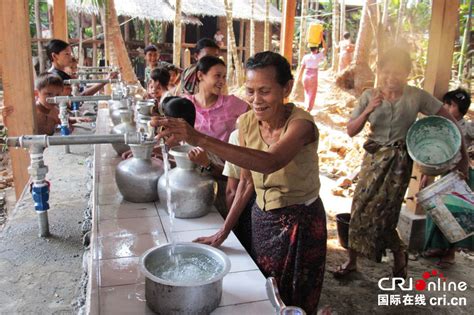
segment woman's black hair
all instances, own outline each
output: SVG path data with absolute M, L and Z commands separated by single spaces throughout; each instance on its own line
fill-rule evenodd
M 219 50 L 220 48 L 214 40 L 209 38 L 202 38 L 196 43 L 195 52 L 197 54 L 199 54 L 202 49 L 207 48 L 215 48 Z
M 385 67 L 388 64 L 394 64 L 402 66 L 403 68 L 409 72 L 411 71 L 412 66 L 412 62 L 409 52 L 401 48 L 394 47 L 392 48 L 387 50 L 382 56 L 378 62 L 379 65 L 381 69 Z
M 70 46 L 68 43 L 62 40 L 56 39 L 52 39 L 46 46 L 46 51 L 48 59 L 52 62 L 53 61 L 53 57 L 52 55 L 53 53 L 58 54 L 65 49 Z
M 218 65 L 226 66 L 224 61 L 217 57 L 213 56 L 203 56 L 198 62 L 196 68 L 196 70 L 202 72 L 203 74 L 207 74 L 207 73 L 213 66 Z
M 318 52 L 320 48 L 320 46 L 312 46 L 311 48 L 310 46 L 310 51 L 313 52 Z
M 159 67 L 153 69 L 150 74 L 150 78 L 154 81 L 158 81 L 159 82 L 161 86 L 166 87 L 169 85 L 170 77 L 169 71 L 164 68 Z
M 468 111 L 471 103 L 471 99 L 470 95 L 466 90 L 461 88 L 457 88 L 457 89 L 450 91 L 445 94 L 443 98 L 443 102 L 451 105 L 456 104 L 460 113 L 464 116 Z
M 189 124 L 194 127 L 195 120 L 196 116 L 196 112 L 194 104 L 188 99 L 175 96 L 171 96 L 165 98 L 162 103 L 163 112 L 166 117 L 181 118 L 185 120 Z
M 348 32 L 346 32 L 343 34 L 343 38 L 347 40 L 348 39 L 350 38 L 350 33 Z
M 274 67 L 276 74 L 276 80 L 281 86 L 285 86 L 291 80 L 293 80 L 293 76 L 291 72 L 291 67 L 287 60 L 282 56 L 280 54 L 269 51 L 265 51 L 256 54 L 248 59 L 245 66 L 247 71 L 250 70 L 261 69 L 269 67 Z

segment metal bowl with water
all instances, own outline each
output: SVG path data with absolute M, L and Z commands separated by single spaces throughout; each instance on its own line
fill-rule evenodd
M 222 279 L 229 271 L 231 266 L 230 261 L 226 254 L 215 248 L 207 245 L 195 243 L 176 243 L 173 250 L 173 244 L 161 245 L 150 249 L 141 256 L 139 264 L 140 270 L 145 277 L 145 294 L 148 307 L 158 314 L 209 314 L 220 304 L 222 293 Z M 170 280 L 167 272 L 166 267 L 193 258 L 208 262 L 210 267 L 200 266 L 201 271 L 198 280 L 194 270 L 188 279 L 181 274 L 174 275 L 178 279 Z

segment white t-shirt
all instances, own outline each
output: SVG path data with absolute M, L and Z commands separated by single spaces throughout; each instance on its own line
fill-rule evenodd
M 317 53 L 311 53 L 304 56 L 302 60 L 302 65 L 303 65 L 308 69 L 318 69 L 320 62 L 324 60 L 325 57 L 323 53 L 321 52 Z

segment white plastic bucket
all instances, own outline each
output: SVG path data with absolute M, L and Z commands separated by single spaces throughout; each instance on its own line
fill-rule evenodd
M 451 173 L 435 182 L 422 190 L 416 195 L 418 202 L 432 218 L 435 223 L 439 228 L 450 243 L 454 243 L 464 239 L 471 235 L 466 233 L 443 202 L 443 196 L 450 194 L 454 195 L 461 196 L 466 200 L 474 205 L 474 195 L 464 180 L 463 180 L 458 172 L 451 172 Z

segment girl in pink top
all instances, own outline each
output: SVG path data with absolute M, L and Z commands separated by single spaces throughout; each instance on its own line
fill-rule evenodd
M 226 83 L 226 68 L 225 64 L 221 59 L 211 56 L 206 56 L 201 58 L 197 65 L 197 78 L 199 82 L 199 92 L 194 95 L 190 95 L 184 96 L 192 101 L 196 109 L 196 114 L 195 129 L 211 137 L 227 142 L 231 133 L 236 127 L 237 118 L 242 114 L 246 112 L 248 108 L 248 104 L 242 100 L 232 95 L 223 95 L 222 92 Z
M 325 59 L 325 49 L 323 50 L 324 52 L 320 52 L 319 47 L 310 47 L 311 53 L 305 55 L 302 60 L 301 65 L 300 71 L 298 75 L 297 82 L 301 80 L 302 75 L 304 72 L 303 79 L 303 85 L 305 93 L 305 106 L 307 111 L 310 113 L 314 106 L 317 92 L 318 84 L 318 69 L 320 62 Z M 322 42 L 324 48 L 325 44 L 324 38 Z

